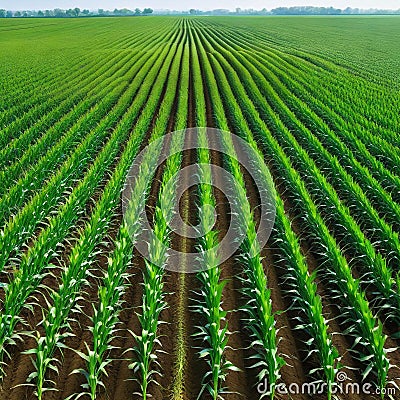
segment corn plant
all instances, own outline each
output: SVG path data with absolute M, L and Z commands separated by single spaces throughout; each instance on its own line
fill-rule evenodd
M 306 319 L 302 318 L 297 325 L 297 329 L 307 330 L 311 337 L 309 343 L 312 347 L 311 354 L 316 352 L 321 364 L 321 368 L 316 368 L 315 372 L 322 370 L 324 374 L 324 381 L 327 385 L 328 400 L 332 398 L 333 389 L 336 375 L 342 365 L 339 360 L 339 353 L 332 343 L 332 338 L 328 331 L 328 322 L 323 315 L 323 309 L 321 299 L 317 292 L 317 286 L 315 280 L 316 276 L 316 272 L 310 274 L 304 257 L 301 253 L 300 245 L 298 239 L 291 228 L 290 222 L 284 211 L 284 206 L 282 201 L 279 197 L 277 200 L 275 231 L 276 236 L 275 240 L 278 246 L 281 251 L 286 270 L 286 282 L 290 285 L 291 289 L 290 295 L 299 310 L 306 315 Z

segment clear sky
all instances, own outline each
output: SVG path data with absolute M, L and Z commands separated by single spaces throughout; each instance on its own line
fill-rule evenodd
M 15 10 L 32 10 L 60 8 L 64 9 L 76 7 L 92 9 L 102 8 L 106 9 L 123 8 L 125 7 L 130 9 L 147 7 L 151 7 L 155 9 L 166 9 L 187 10 L 191 8 L 195 8 L 204 10 L 220 8 L 235 9 L 236 7 L 260 9 L 265 8 L 269 10 L 276 7 L 285 6 L 297 6 L 301 5 L 324 6 L 331 6 L 339 8 L 347 8 L 345 7 L 359 8 L 400 9 L 400 0 L 315 0 L 311 1 L 303 0 L 200 0 L 126 0 L 0 0 L 0 8 Z

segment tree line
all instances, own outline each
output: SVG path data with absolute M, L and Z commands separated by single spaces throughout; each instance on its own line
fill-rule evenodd
M 200 15 L 274 15 L 278 16 L 293 15 L 367 15 L 377 15 L 400 14 L 400 10 L 390 10 L 368 9 L 350 8 L 342 9 L 331 7 L 300 6 L 299 6 L 295 7 L 280 7 L 269 10 L 265 8 L 260 10 L 252 9 L 247 9 L 237 8 L 233 11 L 226 9 L 203 10 L 195 9 L 191 9 L 187 12 L 180 12 L 181 14 Z
M 279 7 L 271 10 L 271 15 L 348 15 L 371 14 L 396 14 L 400 13 L 400 9 L 396 11 L 394 10 L 365 9 L 354 8 L 348 7 L 346 9 L 342 9 L 331 7 L 325 7 L 303 6 L 299 6 L 297 7 Z
M 361 15 L 370 14 L 374 15 L 400 14 L 400 10 L 390 10 L 368 9 L 350 8 L 342 9 L 331 7 L 300 6 L 302 7 L 279 7 L 269 11 L 265 8 L 258 10 L 237 8 L 233 11 L 226 9 L 203 10 L 195 9 L 191 9 L 186 11 L 168 10 L 160 10 L 156 11 L 157 14 L 184 15 Z M 65 10 L 57 8 L 52 10 L 24 11 L 8 11 L 4 9 L 0 9 L 0 18 L 27 17 L 55 17 L 59 18 L 99 16 L 130 16 L 149 15 L 153 13 L 153 9 L 149 8 L 131 10 L 126 8 L 120 9 L 115 8 L 113 11 L 109 10 L 100 9 L 93 11 L 77 8 Z
M 77 7 L 65 10 L 58 8 L 50 10 L 33 10 L 13 11 L 2 9 L 0 9 L 0 18 L 22 18 L 37 17 L 48 18 L 52 17 L 61 18 L 86 17 L 91 16 L 130 16 L 149 15 L 153 13 L 153 9 L 149 8 L 145 8 L 141 11 L 138 7 L 133 11 L 126 8 L 122 9 L 114 9 L 113 11 L 101 9 L 93 11 L 86 9 L 81 10 L 81 9 Z

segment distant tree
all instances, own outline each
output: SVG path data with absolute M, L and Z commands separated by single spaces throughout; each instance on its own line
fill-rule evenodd
M 0 18 L 6 18 L 6 10 L 4 9 L 0 9 Z
M 45 10 L 44 15 L 45 13 L 45 17 L 50 17 L 54 16 L 54 14 L 53 10 Z
M 78 17 L 81 11 L 80 8 L 77 7 L 73 9 L 73 10 L 75 17 Z
M 28 16 L 28 15 L 27 11 L 25 11 L 22 13 L 22 17 L 27 18 Z
M 63 17 L 67 16 L 66 15 L 65 11 L 61 9 L 57 8 L 55 10 L 54 8 L 53 15 L 58 18 Z
M 100 15 L 104 15 L 105 13 L 104 9 L 98 9 L 98 14 Z
M 88 9 L 84 9 L 82 12 L 82 14 L 84 14 L 86 16 L 90 14 L 90 11 Z
M 40 17 L 44 17 L 44 14 L 40 9 L 37 14 L 39 18 Z
M 195 9 L 190 9 L 189 12 L 191 15 L 195 15 L 197 12 L 197 10 Z
M 21 17 L 21 12 L 20 11 L 16 11 L 14 15 L 16 17 Z
M 141 15 L 141 10 L 138 8 L 137 7 L 134 11 L 134 14 L 137 15 Z
M 7 11 L 6 14 L 6 18 L 12 18 L 13 16 L 13 12 L 11 11 Z
M 326 8 L 328 7 L 320 7 L 307 6 L 303 7 L 280 7 L 272 10 L 271 13 L 277 15 L 333 15 L 340 14 L 343 12 L 339 9 L 335 9 L 332 7 Z
M 145 8 L 143 11 L 143 14 L 146 15 L 151 14 L 153 13 L 153 9 L 149 8 Z

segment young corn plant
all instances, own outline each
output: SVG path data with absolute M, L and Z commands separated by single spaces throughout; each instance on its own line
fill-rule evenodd
M 141 329 L 139 336 L 131 332 L 137 342 L 133 349 L 135 356 L 135 361 L 128 366 L 139 375 L 138 380 L 141 387 L 141 395 L 145 400 L 148 396 L 148 386 L 159 372 L 153 365 L 159 366 L 157 362 L 157 353 L 161 350 L 157 349 L 161 344 L 158 338 L 158 328 L 163 322 L 160 318 L 160 314 L 166 307 L 163 278 L 168 256 L 167 252 L 170 239 L 170 230 L 169 226 L 174 214 L 173 215 L 175 197 L 176 179 L 168 184 L 179 169 L 181 160 L 178 151 L 183 147 L 182 135 L 177 134 L 171 141 L 170 152 L 175 155 L 167 160 L 166 167 L 163 175 L 161 187 L 154 214 L 154 232 L 148 245 L 149 253 L 149 259 L 145 259 L 145 269 L 143 273 L 143 291 L 141 312 L 138 316 Z M 177 52 L 171 66 L 171 73 L 168 80 L 167 94 L 164 100 L 165 104 L 157 118 L 155 129 L 155 139 L 166 129 L 175 97 L 178 88 L 179 66 L 183 50 L 183 40 L 175 44 Z M 144 161 L 150 163 L 157 163 L 160 154 L 150 155 Z

